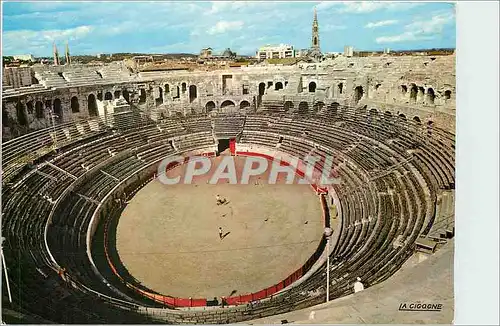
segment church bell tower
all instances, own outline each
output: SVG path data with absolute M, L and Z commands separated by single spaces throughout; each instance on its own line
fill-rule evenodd
M 318 26 L 317 13 L 316 8 L 314 8 L 314 18 L 312 26 L 312 47 L 311 47 L 314 52 L 321 52 L 320 49 L 319 30 Z

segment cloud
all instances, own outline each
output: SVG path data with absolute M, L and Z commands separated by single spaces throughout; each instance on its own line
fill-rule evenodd
M 347 29 L 347 26 L 343 25 L 338 25 L 328 24 L 321 28 L 321 30 L 326 31 L 340 30 L 344 30 Z
M 372 22 L 371 22 L 365 25 L 365 28 L 375 28 L 385 26 L 393 25 L 399 22 L 397 21 L 399 20 L 382 20 L 384 21 Z
M 399 35 L 377 37 L 375 41 L 379 44 L 386 43 L 395 43 L 407 41 L 412 41 L 429 40 L 435 38 L 437 33 L 441 33 L 445 25 L 453 22 L 455 18 L 454 12 L 443 12 L 441 13 L 435 13 L 430 20 L 416 20 L 404 27 L 405 31 Z
M 410 9 L 415 7 L 421 5 L 420 3 L 398 2 L 376 2 L 372 1 L 368 2 L 350 2 L 344 1 L 339 3 L 344 5 L 336 11 L 342 13 L 351 13 L 360 14 L 369 13 L 380 10 L 401 11 Z
M 243 21 L 219 21 L 212 27 L 208 30 L 208 34 L 212 35 L 215 34 L 220 34 L 224 33 L 228 31 L 232 31 L 239 30 L 243 27 L 244 23 Z

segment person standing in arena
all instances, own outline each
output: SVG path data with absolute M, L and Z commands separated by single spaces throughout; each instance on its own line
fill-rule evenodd
M 219 227 L 219 235 L 221 241 L 223 238 L 223 232 L 222 227 Z

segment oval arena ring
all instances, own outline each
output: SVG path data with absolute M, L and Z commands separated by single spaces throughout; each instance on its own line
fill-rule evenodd
M 454 56 L 397 56 L 339 59 L 285 66 L 233 68 L 215 72 L 189 71 L 130 71 L 123 62 L 110 63 L 98 68 L 102 76 L 99 84 L 89 83 L 97 68 L 85 65 L 29 68 L 40 82 L 30 87 L 15 87 L 3 92 L 4 134 L 2 149 L 2 245 L 13 303 L 3 300 L 9 310 L 21 312 L 33 320 L 63 323 L 234 323 L 278 316 L 322 304 L 344 304 L 352 308 L 378 294 L 381 299 L 391 296 L 381 292 L 402 274 L 439 259 L 453 246 L 454 228 L 455 152 L 455 93 L 453 74 L 436 73 L 454 69 Z M 208 178 L 225 158 L 232 158 L 239 179 L 248 157 L 272 159 L 282 157 L 283 166 L 291 166 L 295 157 L 302 162 L 295 175 L 306 175 L 306 157 L 316 157 L 314 183 L 285 185 L 286 174 L 281 174 L 277 183 L 269 182 L 269 170 L 249 179 L 248 184 L 232 184 L 224 179 L 211 185 Z M 168 185 L 160 181 L 162 161 L 177 156 L 187 157 L 202 156 L 211 162 L 210 172 L 196 177 L 192 183 Z M 316 177 L 323 168 L 340 182 L 322 185 Z M 165 169 L 168 176 L 186 175 L 187 163 Z M 419 76 L 392 67 L 422 66 Z M 452 265 L 432 272 L 447 281 Z M 409 292 L 411 285 L 399 284 L 399 294 Z M 71 75 L 74 82 L 59 78 L 58 72 Z M 361 282 L 364 290 L 355 294 L 355 283 Z

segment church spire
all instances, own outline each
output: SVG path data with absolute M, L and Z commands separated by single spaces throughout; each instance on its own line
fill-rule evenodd
M 312 26 L 312 48 L 315 52 L 316 51 L 320 52 L 320 48 L 319 31 L 319 26 L 317 18 L 317 11 L 315 6 L 314 11 L 314 18 Z
M 56 66 L 60 64 L 59 59 L 59 57 L 57 47 L 55 42 L 54 40 L 53 47 L 54 64 L 55 66 L 56 64 Z
M 65 64 L 67 65 L 71 64 L 70 52 L 69 51 L 69 46 L 68 42 L 66 42 L 65 57 Z

